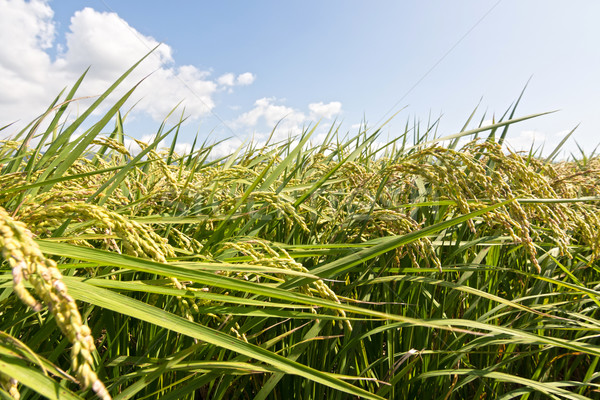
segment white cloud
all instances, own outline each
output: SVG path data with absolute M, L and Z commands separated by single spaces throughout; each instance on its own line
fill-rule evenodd
M 53 11 L 44 1 L 35 1 L 29 2 L 0 0 L 0 44 L 0 105 L 0 113 L 11 117 L 10 119 L 2 118 L 2 122 L 11 122 L 15 120 L 14 113 L 19 109 L 13 105 L 24 97 L 35 98 L 43 94 L 44 90 L 40 86 L 46 79 L 45 71 L 51 63 L 50 57 L 44 50 L 48 48 L 52 42 L 55 34 L 55 28 L 52 21 Z M 35 113 L 39 113 L 43 110 L 39 106 Z M 40 104 L 37 100 L 33 105 Z
M 233 137 L 225 141 L 219 143 L 211 149 L 210 156 L 211 159 L 216 159 L 228 156 L 232 154 L 241 146 L 243 142 L 240 138 Z
M 0 122 L 0 126 L 18 120 L 25 124 L 41 113 L 63 88 L 72 86 L 87 67 L 92 66 L 76 96 L 97 96 L 106 90 L 117 78 L 158 44 L 154 38 L 140 34 L 115 13 L 99 12 L 86 7 L 71 17 L 64 48 L 57 48 L 56 60 L 52 60 L 47 51 L 56 45 L 54 13 L 46 0 L 0 0 Z M 200 70 L 192 65 L 175 66 L 171 46 L 163 44 L 144 60 L 126 81 L 122 83 L 120 91 L 104 103 L 108 106 L 143 78 L 147 77 L 136 90 L 128 104 L 132 105 L 141 99 L 134 109 L 135 113 L 143 112 L 160 121 L 181 101 L 191 119 L 200 118 L 216 107 L 212 96 L 217 92 L 219 85 L 240 85 L 252 83 L 254 77 L 250 72 L 239 75 L 226 74 L 215 80 L 210 78 L 210 72 Z M 77 102 L 74 108 L 75 112 L 81 112 L 93 99 Z
M 229 88 L 237 85 L 242 86 L 249 85 L 253 83 L 256 77 L 250 72 L 246 72 L 241 74 L 236 77 L 234 73 L 227 73 L 220 76 L 217 80 L 218 84 L 224 87 Z
M 231 73 L 228 73 L 221 76 L 217 80 L 220 85 L 227 86 L 231 86 L 235 85 L 235 75 Z
M 326 104 L 322 102 L 314 103 L 309 104 L 308 106 L 311 113 L 311 119 L 318 119 L 322 118 L 331 119 L 335 115 L 340 114 L 342 107 L 342 103 L 335 101 Z
M 505 141 L 505 145 L 509 148 L 514 151 L 528 151 L 533 148 L 535 150 L 540 147 L 546 142 L 547 136 L 546 134 L 538 131 L 532 130 L 523 130 L 516 136 L 507 135 Z
M 70 21 L 69 31 L 66 35 L 66 50 L 57 61 L 57 66 L 76 71 L 83 71 L 87 66 L 92 65 L 94 77 L 98 79 L 113 79 L 138 60 L 159 43 L 154 38 L 142 35 L 136 31 L 115 13 L 98 12 L 88 7 L 74 13 Z M 171 48 L 167 46 L 160 46 L 141 68 L 149 72 L 162 67 L 173 62 Z
M 251 110 L 240 115 L 232 124 L 237 127 L 246 127 L 257 128 L 262 122 L 262 127 L 269 131 L 277 125 L 277 132 L 286 136 L 291 133 L 293 135 L 299 134 L 305 126 L 312 123 L 316 123 L 318 119 L 330 119 L 341 111 L 342 105 L 340 102 L 333 102 L 325 104 L 321 102 L 317 103 L 312 103 L 308 105 L 309 113 L 281 104 L 277 99 L 265 97 L 255 101 L 254 106 Z
M 261 98 L 254 103 L 254 108 L 251 110 L 239 116 L 235 121 L 236 125 L 241 125 L 251 127 L 255 127 L 260 121 L 264 121 L 267 126 L 272 128 L 278 123 L 282 126 L 296 126 L 301 124 L 307 120 L 306 115 L 300 111 L 294 109 L 290 107 L 275 104 L 276 99 L 272 98 Z
M 191 152 L 192 148 L 192 144 L 190 143 L 185 142 L 183 143 L 176 143 L 174 150 L 178 155 L 183 155 L 188 154 Z
M 236 81 L 238 85 L 249 85 L 253 83 L 256 78 L 253 74 L 249 72 L 246 72 L 241 74 L 237 77 Z

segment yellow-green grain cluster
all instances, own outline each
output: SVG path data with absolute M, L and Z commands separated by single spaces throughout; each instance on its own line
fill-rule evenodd
M 32 234 L 23 223 L 14 220 L 4 209 L 0 207 L 0 247 L 2 255 L 12 269 L 13 289 L 16 295 L 27 305 L 35 311 L 42 311 L 42 301 L 54 316 L 56 323 L 71 343 L 71 366 L 84 388 L 91 388 L 100 398 L 107 400 L 111 398 L 104 385 L 95 373 L 93 354 L 95 350 L 94 340 L 88 326 L 84 324 L 74 299 L 68 294 L 66 286 L 62 280 L 62 276 L 54 261 L 46 258 L 32 239 Z M 8 380 L 3 375 L 3 384 L 14 397 L 16 383 L 13 378 Z M 37 299 L 25 287 L 26 280 L 33 286 Z

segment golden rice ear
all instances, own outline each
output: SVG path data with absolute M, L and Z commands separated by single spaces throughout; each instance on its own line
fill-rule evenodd
M 4 208 L 0 207 L 0 250 L 3 258 L 8 261 L 12 269 L 14 291 L 21 300 L 36 311 L 41 311 L 42 305 L 27 290 L 24 285 L 25 278 L 33 286 L 35 293 L 48 307 L 54 316 L 57 324 L 63 333 L 72 344 L 71 357 L 71 363 L 77 377 L 84 388 L 92 388 L 101 399 L 106 400 L 112 399 L 104 385 L 98 378 L 93 368 L 94 362 L 92 354 L 95 350 L 94 341 L 88 326 L 84 324 L 74 299 L 68 294 L 66 286 L 62 280 L 62 276 L 54 261 L 45 258 L 38 246 L 33 240 L 31 233 L 22 222 L 16 221 L 8 214 Z M 2 374 L 2 384 L 10 392 L 16 390 L 16 381 L 11 378 L 8 382 Z
M 166 240 L 147 227 L 129 219 L 124 216 L 105 207 L 80 201 L 72 201 L 46 206 L 30 206 L 24 220 L 31 226 L 40 229 L 54 223 L 53 229 L 58 228 L 62 222 L 74 214 L 82 222 L 93 222 L 96 229 L 103 227 L 108 234 L 116 234 L 123 244 L 127 253 L 139 257 L 148 257 L 163 264 L 167 262 L 166 258 L 175 256 L 173 248 Z M 188 320 L 193 321 L 192 308 L 187 300 L 177 296 L 177 300 L 184 315 Z M 186 289 L 184 285 L 172 276 L 171 281 L 177 289 Z M 116 249 L 120 251 L 118 246 L 114 245 Z

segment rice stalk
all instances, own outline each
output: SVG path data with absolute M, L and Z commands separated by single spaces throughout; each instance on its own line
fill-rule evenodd
M 70 296 L 54 261 L 46 258 L 32 239 L 32 234 L 23 223 L 14 220 L 4 209 L 0 207 L 0 246 L 3 259 L 7 260 L 12 270 L 13 282 L 13 290 L 22 302 L 38 312 L 42 310 L 42 304 L 25 288 L 24 281 L 28 281 L 33 287 L 38 298 L 43 301 L 54 316 L 59 328 L 72 344 L 71 353 L 71 366 L 84 389 L 90 388 L 103 400 L 111 399 L 110 395 L 103 384 L 94 371 L 94 360 L 92 355 L 95 350 L 94 340 L 88 326 L 84 324 L 74 299 Z M 15 380 L 2 375 L 2 384 L 14 397 L 19 398 Z

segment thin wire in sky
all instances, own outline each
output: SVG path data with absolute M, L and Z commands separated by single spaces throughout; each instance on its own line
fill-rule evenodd
M 376 126 L 380 124 L 392 111 L 396 109 L 399 104 L 431 73 L 464 39 L 499 5 L 503 0 L 498 0 L 495 4 L 490 7 L 469 30 L 440 57 L 420 78 L 414 85 L 409 88 L 406 92 L 380 119 L 375 125 Z
M 202 103 L 211 114 L 219 120 L 221 124 L 227 128 L 235 137 L 240 138 L 236 133 L 217 113 L 213 111 L 211 107 L 206 104 L 202 99 L 186 81 L 176 74 L 173 74 L 192 94 L 195 97 Z M 152 49 L 140 36 L 135 29 L 130 26 L 121 19 L 119 19 L 130 32 L 150 51 Z M 117 14 L 106 2 L 105 0 L 100 0 L 107 9 L 113 13 Z M 160 59 L 160 58 L 157 54 L 153 52 L 152 55 Z

